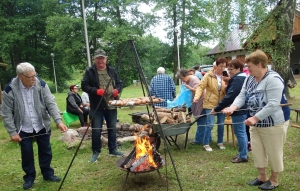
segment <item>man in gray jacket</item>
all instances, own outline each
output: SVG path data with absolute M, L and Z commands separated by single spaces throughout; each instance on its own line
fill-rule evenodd
M 54 175 L 54 171 L 50 165 L 52 158 L 52 152 L 50 142 L 51 129 L 50 128 L 51 122 L 50 115 L 61 131 L 61 132 L 65 132 L 69 129 L 62 122 L 61 116 L 53 95 L 51 93 L 49 88 L 46 83 L 38 78 L 34 66 L 26 62 L 18 65 L 16 69 L 17 77 L 12 79 L 10 83 L 6 85 L 3 91 L 2 115 L 4 126 L 11 137 L 11 140 L 20 144 L 22 161 L 22 167 L 25 174 L 23 177 L 24 181 L 23 188 L 28 189 L 33 186 L 36 176 L 36 172 L 34 164 L 33 139 L 37 142 L 38 150 L 39 164 L 44 180 L 56 182 L 60 181 L 60 178 Z

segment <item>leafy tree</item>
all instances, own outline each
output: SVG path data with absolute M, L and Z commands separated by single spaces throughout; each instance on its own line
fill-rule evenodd
M 180 52 L 180 66 L 190 65 L 190 59 L 191 49 L 188 47 L 197 44 L 197 45 L 210 39 L 210 35 L 209 30 L 211 25 L 207 18 L 206 6 L 208 6 L 207 1 L 188 1 L 184 0 L 180 1 L 176 0 L 169 1 L 153 1 L 157 3 L 155 10 L 165 10 L 164 18 L 168 23 L 165 29 L 168 31 L 168 37 L 173 39 L 173 46 L 174 44 L 173 53 L 173 58 L 174 66 L 173 70 L 174 76 L 178 68 L 178 54 L 177 50 L 178 44 L 180 44 L 179 48 Z M 200 59 L 196 62 L 199 63 Z M 177 33 L 175 32 L 177 29 Z
M 292 49 L 292 43 L 291 38 L 293 26 L 293 22 L 296 4 L 296 0 L 279 0 L 281 1 L 269 0 L 260 1 L 254 0 L 234 0 L 236 1 L 226 0 L 220 1 L 216 0 L 212 0 L 209 7 L 213 10 L 219 10 L 217 11 L 210 11 L 214 14 L 211 14 L 212 18 L 216 21 L 216 30 L 214 32 L 215 37 L 218 37 L 220 43 L 225 41 L 232 26 L 236 25 L 239 23 L 247 23 L 251 32 L 256 31 L 251 40 L 248 39 L 247 49 L 251 52 L 256 48 L 260 48 L 271 56 L 272 60 L 273 69 L 279 73 L 287 84 L 288 78 L 288 66 L 290 65 L 289 60 L 290 53 Z M 245 16 L 247 11 L 247 17 Z M 230 11 L 228 11 L 230 7 Z

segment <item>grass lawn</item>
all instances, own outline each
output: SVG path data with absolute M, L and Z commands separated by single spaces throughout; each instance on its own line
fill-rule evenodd
M 230 162 L 232 157 L 237 154 L 237 149 L 233 147 L 231 142 L 224 142 L 226 149 L 222 150 L 218 149 L 216 141 L 216 129 L 214 127 L 212 148 L 214 152 L 206 152 L 201 146 L 188 144 L 187 149 L 178 150 L 175 146 L 168 146 L 183 190 L 188 191 L 204 190 L 225 191 L 234 191 L 238 190 L 247 191 L 258 190 L 258 187 L 251 187 L 246 184 L 247 181 L 251 180 L 257 176 L 257 171 L 253 164 L 252 152 L 249 153 L 249 163 L 234 164 Z M 121 190 L 127 173 L 114 165 L 119 158 L 113 158 L 108 156 L 108 151 L 105 145 L 97 163 L 89 163 L 88 161 L 91 155 L 91 144 L 88 140 L 80 149 L 66 178 L 61 190 L 68 191 L 75 191 L 97 190 L 110 191 Z M 23 190 L 22 187 L 24 174 L 21 167 L 21 161 L 19 145 L 10 141 L 9 136 L 3 126 L 2 119 L 0 118 L 0 161 L 1 186 L 0 190 L 9 191 Z M 156 171 L 138 174 L 130 173 L 127 181 L 125 190 L 137 191 L 180 190 L 178 181 L 166 147 L 162 144 L 160 148 L 160 152 L 166 159 L 166 165 L 159 170 L 161 174 L 168 186 L 163 186 Z M 280 175 L 280 186 L 276 190 L 280 191 L 295 190 L 300 190 L 300 166 L 298 162 L 300 161 L 300 129 L 290 127 L 288 133 L 284 151 L 284 156 L 285 170 Z M 54 124 L 52 124 L 52 131 L 51 142 L 53 153 L 52 167 L 54 168 L 55 174 L 63 178 L 74 155 L 76 148 L 68 150 L 63 142 L 59 141 L 61 134 Z M 59 189 L 60 183 L 51 183 L 43 181 L 38 165 L 37 154 L 37 147 L 34 143 L 37 174 L 34 187 L 31 189 L 37 191 L 53 191 Z M 128 107 L 124 107 L 118 110 L 118 117 L 121 123 L 127 122 L 132 123 L 130 113 L 141 111 L 146 111 L 146 106 L 137 106 L 132 108 Z M 123 89 L 122 98 L 139 97 L 143 95 L 142 90 L 140 86 L 133 86 Z M 288 102 L 293 103 L 293 107 L 300 108 L 300 84 L 293 89 L 290 89 L 291 98 Z M 59 107 L 61 111 L 65 110 L 65 103 L 66 93 L 59 93 L 55 95 Z M 126 143 L 121 146 L 121 150 L 128 154 L 133 148 L 133 143 Z M 189 142 L 193 141 L 196 128 L 194 124 L 189 133 Z M 178 141 L 180 147 L 183 148 L 185 135 L 180 135 Z M 70 128 L 77 129 L 80 125 L 79 121 L 71 124 Z M 295 122 L 295 112 L 291 111 L 291 124 Z

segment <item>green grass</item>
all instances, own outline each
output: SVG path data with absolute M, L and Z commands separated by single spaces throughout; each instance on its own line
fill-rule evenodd
M 231 191 L 239 190 L 246 191 L 258 190 L 258 188 L 246 185 L 246 182 L 256 177 L 258 171 L 254 168 L 251 151 L 249 154 L 249 163 L 235 164 L 231 163 L 231 158 L 237 154 L 237 149 L 232 146 L 231 142 L 225 142 L 226 150 L 218 150 L 216 142 L 212 143 L 213 152 L 205 152 L 201 146 L 189 144 L 186 150 L 183 149 L 179 150 L 172 146 L 168 146 L 183 190 L 190 191 L 198 190 Z M 64 191 L 75 191 L 97 190 L 110 191 L 121 190 L 127 173 L 115 166 L 117 158 L 108 157 L 108 152 L 105 146 L 97 163 L 88 163 L 91 153 L 91 144 L 88 140 L 79 151 L 68 174 L 62 187 Z M 0 158 L 1 190 L 10 191 L 22 190 L 23 181 L 22 177 L 24 174 L 21 168 L 21 161 L 19 145 L 10 141 L 10 138 L 6 132 L 2 122 L 0 124 Z M 180 190 L 176 175 L 168 153 L 166 148 L 163 144 L 160 148 L 160 152 L 166 159 L 166 165 L 159 170 L 164 180 L 168 182 L 168 187 L 164 187 L 156 172 L 142 173 L 136 174 L 130 173 L 127 181 L 125 190 L 139 191 Z M 284 156 L 285 170 L 280 175 L 280 187 L 276 190 L 281 191 L 292 190 L 300 190 L 299 164 L 300 158 L 300 130 L 290 126 L 284 151 Z M 57 128 L 52 123 L 52 131 L 51 142 L 53 153 L 52 167 L 54 168 L 55 174 L 63 178 L 74 155 L 76 148 L 68 150 L 64 144 L 58 140 L 61 134 Z M 37 147 L 34 143 L 37 174 L 35 184 L 32 190 L 41 191 L 51 191 L 58 190 L 60 183 L 52 183 L 44 182 L 38 167 L 37 152 Z M 146 106 L 136 106 L 118 109 L 118 117 L 121 123 L 127 122 L 132 123 L 130 113 L 141 111 L 146 111 Z M 124 89 L 122 96 L 123 98 L 144 96 L 140 86 L 132 86 Z M 291 98 L 289 102 L 293 103 L 293 107 L 300 107 L 300 85 L 291 90 Z M 65 103 L 66 93 L 55 94 L 56 100 L 61 111 L 65 110 Z M 122 145 L 120 149 L 128 153 L 134 148 L 130 142 Z M 193 140 L 195 133 L 196 126 L 193 125 L 189 133 L 189 143 Z M 180 135 L 178 142 L 182 149 L 184 143 L 184 135 Z M 76 129 L 80 126 L 79 122 L 73 122 L 70 128 Z M 295 123 L 295 112 L 291 112 L 291 123 Z M 216 128 L 214 128 L 213 136 L 213 140 L 216 141 Z

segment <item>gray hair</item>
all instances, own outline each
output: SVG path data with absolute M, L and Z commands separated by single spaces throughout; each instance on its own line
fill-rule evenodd
M 160 74 L 164 74 L 165 73 L 165 69 L 163 67 L 159 67 L 157 70 L 157 73 Z
M 180 68 L 182 69 L 178 70 L 175 76 L 176 78 L 185 77 L 189 75 L 188 70 L 184 68 Z
M 23 63 L 18 64 L 16 68 L 16 73 L 19 74 L 24 74 L 24 72 L 30 72 L 35 71 L 35 70 L 34 66 L 27 62 L 23 62 Z

